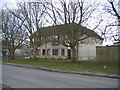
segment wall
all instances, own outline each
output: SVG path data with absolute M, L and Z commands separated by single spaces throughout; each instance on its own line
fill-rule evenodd
M 107 46 L 109 47 L 101 46 L 97 46 L 96 49 L 96 57 L 97 61 L 116 61 L 120 60 L 119 55 L 120 50 L 120 46 Z
M 38 48 L 40 50 L 39 53 L 38 57 L 42 57 L 46 57 L 46 54 L 45 56 L 42 55 L 42 50 L 45 49 L 50 49 L 50 55 L 47 55 L 47 58 L 48 57 L 52 57 L 55 58 L 59 57 L 65 59 L 69 58 L 68 57 L 67 54 L 67 50 L 68 48 L 62 45 L 58 45 L 54 46 L 50 44 L 52 43 L 49 43 L 45 44 Z M 54 49 L 58 49 L 58 55 L 52 55 L 52 50 Z M 64 49 L 65 51 L 65 55 L 61 56 L 61 49 Z
M 78 50 L 79 60 L 85 60 L 92 59 L 96 58 L 96 45 L 98 44 L 80 44 Z
M 50 44 L 52 43 L 47 43 L 47 45 L 45 45 L 45 44 L 38 48 L 40 50 L 39 53 L 38 57 L 42 57 L 44 57 L 43 58 L 47 56 L 45 55 L 43 56 L 42 54 L 42 50 L 45 49 L 50 49 L 50 55 L 47 57 L 61 57 L 65 59 L 69 58 L 68 57 L 68 47 L 66 47 L 62 45 L 54 46 Z M 78 49 L 78 56 L 79 58 L 77 59 L 82 60 L 95 59 L 96 57 L 96 45 L 101 45 L 99 44 L 93 43 L 95 44 L 79 44 Z M 58 49 L 59 51 L 59 55 L 57 56 L 52 55 L 52 49 Z M 65 49 L 65 55 L 63 56 L 61 56 L 61 49 Z

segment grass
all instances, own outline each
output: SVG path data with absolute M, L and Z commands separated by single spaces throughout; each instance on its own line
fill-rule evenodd
M 2 57 L 0 57 L 0 62 L 2 62 Z
M 43 60 L 37 59 L 36 60 L 26 59 L 21 58 L 15 59 L 10 59 L 8 60 L 4 58 L 2 61 L 5 62 L 15 63 L 20 64 L 24 64 L 33 65 L 42 66 L 56 68 L 64 69 L 79 70 L 95 71 L 100 72 L 112 73 L 117 74 L 118 72 L 118 63 L 116 62 L 111 62 L 113 63 L 109 62 L 98 62 L 95 60 L 90 60 L 82 61 L 72 62 L 69 60 L 51 60 L 41 59 Z M 106 69 L 102 68 L 105 66 L 106 66 Z

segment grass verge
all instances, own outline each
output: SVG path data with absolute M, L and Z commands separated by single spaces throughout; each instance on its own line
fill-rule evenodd
M 117 74 L 118 74 L 118 63 L 116 62 L 98 62 L 90 60 L 84 61 L 70 62 L 72 61 L 66 60 L 44 60 L 46 59 L 38 60 L 40 59 L 35 60 L 27 59 L 20 58 L 16 59 L 8 59 L 10 60 L 4 59 L 1 61 L 6 62 L 19 64 L 23 64 L 34 65 L 48 67 L 63 69 L 79 70 L 93 71 L 102 72 Z

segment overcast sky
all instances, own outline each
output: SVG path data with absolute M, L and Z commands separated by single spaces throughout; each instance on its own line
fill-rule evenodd
M 0 0 L 0 9 L 2 9 L 6 7 L 6 6 L 9 7 L 16 7 L 16 5 L 15 5 L 17 1 L 21 1 L 19 2 L 24 1 L 33 1 L 31 0 Z M 102 1 L 104 0 L 97 0 L 98 2 L 102 2 L 103 4 L 106 3 L 107 0 Z M 109 44 L 111 44 L 111 42 L 107 41 L 109 42 L 105 42 L 104 45 Z M 32 0 L 35 1 L 42 1 L 40 0 Z M 56 1 L 58 0 L 54 0 Z M 87 1 L 88 0 L 86 0 L 86 1 Z M 92 0 L 92 1 L 93 1 L 94 0 Z
M 12 4 L 13 5 L 15 5 L 15 0 L 0 0 L 0 9 L 5 8 L 3 7 L 8 6 Z

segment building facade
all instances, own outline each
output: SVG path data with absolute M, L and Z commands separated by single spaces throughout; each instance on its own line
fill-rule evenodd
M 53 45 L 50 43 L 46 43 L 48 44 L 45 44 L 38 48 L 37 55 L 38 58 L 49 58 L 64 59 L 70 59 L 71 57 L 71 52 L 69 47 L 66 47 L 62 45 Z M 77 51 L 78 55 L 78 60 L 82 60 L 95 59 L 96 57 L 96 46 L 100 46 L 102 44 L 100 43 L 96 43 L 98 44 L 95 43 L 93 44 L 79 44 L 78 47 L 78 53 Z M 33 55 L 33 50 L 31 50 L 31 55 Z

